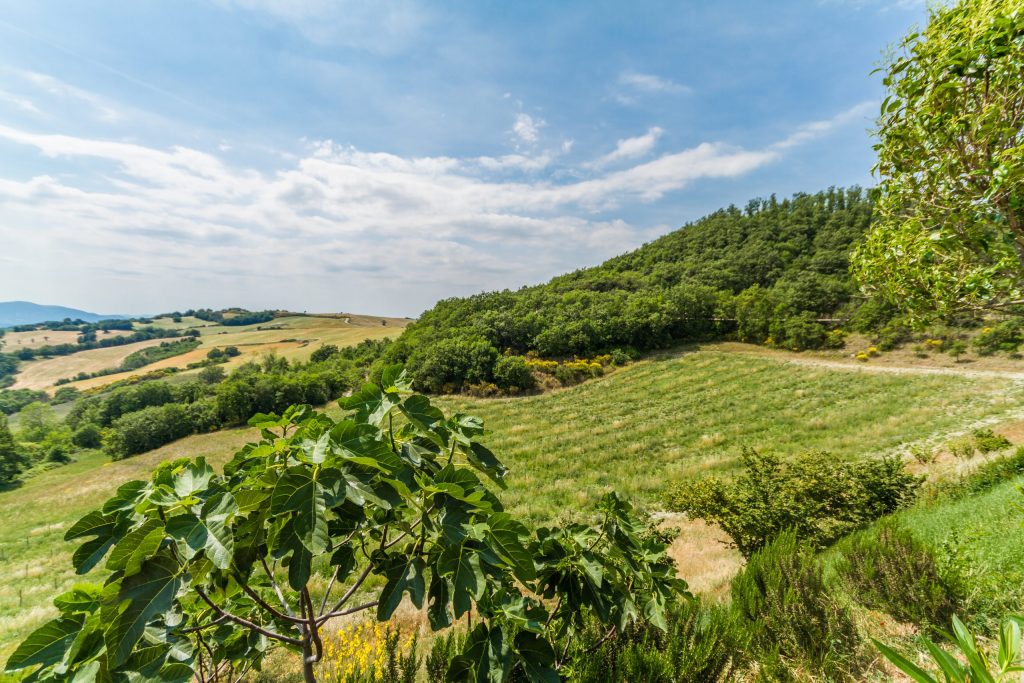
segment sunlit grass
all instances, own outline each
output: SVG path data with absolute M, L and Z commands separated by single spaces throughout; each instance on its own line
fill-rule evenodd
M 602 492 L 615 488 L 651 508 L 658 508 L 660 495 L 670 483 L 689 477 L 732 471 L 744 444 L 787 454 L 818 447 L 848 458 L 891 451 L 902 443 L 961 429 L 980 419 L 993 418 L 1019 405 L 1020 386 L 1000 379 L 929 375 L 882 375 L 805 367 L 786 363 L 784 358 L 765 358 L 710 349 L 635 364 L 598 380 L 548 395 L 487 401 L 452 396 L 437 400 L 444 408 L 483 416 L 490 432 L 485 441 L 511 468 L 510 489 L 502 496 L 511 510 L 537 524 L 587 515 Z M 37 475 L 19 488 L 0 494 L 0 660 L 33 628 L 52 615 L 51 598 L 77 581 L 69 561 L 73 545 L 62 542 L 63 533 L 77 518 L 99 505 L 125 480 L 145 478 L 157 463 L 171 458 L 204 456 L 219 465 L 244 443 L 259 437 L 254 430 L 242 429 L 190 437 L 144 455 L 111 464 L 94 451 L 70 465 Z

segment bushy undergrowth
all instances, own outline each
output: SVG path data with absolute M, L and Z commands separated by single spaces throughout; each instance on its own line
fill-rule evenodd
M 732 606 L 751 638 L 750 654 L 761 666 L 761 679 L 767 681 L 804 680 L 807 672 L 831 681 L 854 681 L 864 667 L 859 634 L 848 609 L 837 600 L 826 584 L 822 562 L 810 545 L 800 542 L 793 531 L 785 531 L 770 544 L 752 556 L 745 567 L 734 579 L 731 586 Z
M 647 625 L 634 627 L 609 639 L 593 652 L 582 646 L 568 655 L 572 658 L 566 669 L 566 679 L 580 683 L 632 683 L 638 681 L 654 683 L 672 683 L 678 681 L 697 683 L 713 683 L 730 679 L 745 662 L 744 654 L 748 645 L 748 636 L 735 614 L 727 607 L 705 604 L 696 598 L 680 602 L 669 613 L 665 632 Z M 581 643 L 597 642 L 607 630 L 595 622 Z
M 881 610 L 901 621 L 933 629 L 945 627 L 961 604 L 961 591 L 960 578 L 940 569 L 938 560 L 930 547 L 914 537 L 911 531 L 891 520 L 884 520 L 872 528 L 855 534 L 841 543 L 836 568 L 849 593 L 855 601 L 869 608 Z
M 808 452 L 788 462 L 773 455 L 746 449 L 743 455 L 744 472 L 732 482 L 711 478 L 682 484 L 670 491 L 667 502 L 671 509 L 717 524 L 726 532 L 743 555 L 749 557 L 785 530 L 792 530 L 798 538 L 819 549 L 826 547 L 845 535 L 911 502 L 920 486 L 920 479 L 906 472 L 900 460 L 893 458 L 844 463 L 825 452 Z

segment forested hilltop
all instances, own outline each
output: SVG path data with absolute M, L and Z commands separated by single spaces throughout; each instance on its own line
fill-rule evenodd
M 715 212 L 635 250 L 599 265 L 554 278 L 548 284 L 443 300 L 414 323 L 389 350 L 390 360 L 407 363 L 420 388 L 429 391 L 450 391 L 481 382 L 494 382 L 503 389 L 516 380 L 507 356 L 533 353 L 545 358 L 589 357 L 618 350 L 626 352 L 659 349 L 687 341 L 733 336 L 743 341 L 773 344 L 796 350 L 842 344 L 840 324 L 862 329 L 879 325 L 889 315 L 878 306 L 865 304 L 849 274 L 849 254 L 868 229 L 873 204 L 867 191 L 857 187 L 794 196 L 780 201 L 775 198 L 753 200 L 743 209 L 733 206 Z

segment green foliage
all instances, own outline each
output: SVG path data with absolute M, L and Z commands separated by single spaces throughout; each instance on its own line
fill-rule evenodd
M 1015 355 L 1024 341 L 1024 333 L 1021 322 L 1016 320 L 1005 320 L 992 327 L 986 327 L 972 341 L 973 348 L 980 356 L 990 356 L 1000 352 Z
M 732 604 L 750 634 L 752 651 L 759 662 L 765 661 L 776 670 L 773 680 L 788 680 L 796 671 L 808 670 L 833 681 L 855 681 L 864 666 L 857 629 L 849 613 L 830 592 L 824 579 L 822 563 L 809 545 L 800 543 L 793 532 L 784 532 L 763 549 L 751 556 L 743 570 L 734 578 L 731 586 Z
M 927 628 L 936 628 L 948 622 L 960 606 L 961 577 L 951 576 L 940 570 L 939 564 L 930 547 L 915 538 L 909 530 L 892 520 L 884 520 L 872 528 L 858 533 L 840 543 L 836 567 L 854 601 L 869 608 L 882 610 L 901 621 Z
M 886 658 L 917 683 L 1015 683 L 1024 671 L 1024 652 L 1021 647 L 1021 628 L 1024 623 L 1024 616 L 1011 616 L 1005 619 L 1000 627 L 996 652 L 988 653 L 979 645 L 977 637 L 954 615 L 952 621 L 952 630 L 957 656 L 951 655 L 926 638 L 925 643 L 934 668 L 939 675 L 929 672 L 895 650 L 875 640 L 874 644 Z
M 123 415 L 114 421 L 103 437 L 103 449 L 114 460 L 118 460 L 151 450 L 164 444 L 193 433 L 193 428 L 184 405 L 174 403 L 150 407 Z
M 733 613 L 727 607 L 703 604 L 698 598 L 675 603 L 668 612 L 668 627 L 664 632 L 645 624 L 636 624 L 622 633 L 606 639 L 607 628 L 598 623 L 591 623 L 586 633 L 569 652 L 570 662 L 567 666 L 567 678 L 580 683 L 631 683 L 638 681 L 653 683 L 671 683 L 677 681 L 708 683 L 729 680 L 742 666 L 748 644 L 747 635 Z
M 450 393 L 459 389 L 463 383 L 472 384 L 491 381 L 493 377 L 493 369 L 499 355 L 495 347 L 485 340 L 475 339 L 455 338 L 441 341 L 412 355 L 409 360 L 410 371 L 415 378 L 416 386 L 422 390 L 433 393 Z
M 72 434 L 71 440 L 74 445 L 83 449 L 87 449 L 100 448 L 102 441 L 102 433 L 99 427 L 91 423 L 85 423 Z
M 530 531 L 506 512 L 484 477 L 503 488 L 507 469 L 479 440 L 484 423 L 468 415 L 446 416 L 423 395 L 407 394 L 409 379 L 396 368 L 386 369 L 380 385 L 367 384 L 341 403 L 349 415 L 337 421 L 306 406 L 292 406 L 281 416 L 261 413 L 250 420 L 264 438 L 241 449 L 219 475 L 202 459 L 171 462 L 156 470 L 149 481 L 126 482 L 101 508 L 86 515 L 68 530 L 64 538 L 80 542 L 72 561 L 80 575 L 104 562 L 110 573 L 104 586 L 83 585 L 54 600 L 60 615 L 31 634 L 8 660 L 8 670 L 34 669 L 34 680 L 62 680 L 102 671 L 112 679 L 139 673 L 143 679 L 184 682 L 222 665 L 230 671 L 259 670 L 271 644 L 301 652 L 305 680 L 316 681 L 315 663 L 323 657 L 321 631 L 331 619 L 372 609 L 377 620 L 388 620 L 406 596 L 417 608 L 426 605 L 431 628 L 442 631 L 472 610 L 475 624 L 448 668 L 450 680 L 510 680 L 514 673 L 534 682 L 557 680 L 554 640 L 581 632 L 592 617 L 623 631 L 640 620 L 665 629 L 667 605 L 684 595 L 685 584 L 676 577 L 663 534 L 648 528 L 617 494 L 601 499 L 597 526 L 578 524 Z M 331 577 L 325 593 L 314 595 L 314 587 L 325 586 L 320 571 Z
M 493 374 L 495 384 L 502 389 L 520 392 L 527 391 L 536 388 L 536 381 L 525 359 L 520 356 L 503 356 L 495 362 Z
M 955 498 L 960 498 L 988 491 L 998 485 L 1020 476 L 1024 475 L 1024 447 L 1020 447 L 1013 454 L 991 460 L 980 465 L 972 471 L 956 479 L 947 480 L 931 485 L 929 489 L 932 497 L 947 496 Z
M 709 478 L 679 485 L 669 492 L 667 502 L 671 509 L 717 524 L 726 532 L 743 555 L 748 558 L 785 530 L 791 530 L 802 541 L 806 541 L 816 548 L 824 548 L 845 535 L 912 502 L 921 480 L 905 471 L 899 459 L 891 458 L 845 463 L 826 453 L 808 452 L 787 463 L 772 455 L 745 448 L 742 458 L 744 472 L 732 482 Z
M 1000 434 L 996 434 L 989 428 L 980 428 L 972 431 L 971 435 L 974 441 L 975 446 L 980 453 L 987 454 L 996 451 L 1003 450 L 1012 446 L 1011 442 L 1004 436 Z
M 42 442 L 58 425 L 58 419 L 52 407 L 48 404 L 40 402 L 34 402 L 23 407 L 20 412 L 19 423 L 19 435 L 22 440 L 33 442 Z
M 848 250 L 866 232 L 872 213 L 872 203 L 859 188 L 798 195 L 782 201 L 773 198 L 750 202 L 746 208 L 728 207 L 601 265 L 561 276 L 542 285 L 442 301 L 407 328 L 386 354 L 390 362 L 406 362 L 420 389 L 433 392 L 457 391 L 469 384 L 490 382 L 500 352 L 519 356 L 532 352 L 549 359 L 588 358 L 620 347 L 647 351 L 710 338 L 724 338 L 734 333 L 743 341 L 762 343 L 769 337 L 787 348 L 816 348 L 828 342 L 827 331 L 818 319 L 845 316 L 858 308 L 848 270 Z
M 26 389 L 14 389 L 12 390 L 0 390 L 0 413 L 7 415 L 15 414 L 25 406 L 37 402 L 43 402 L 49 399 L 45 392 Z
M 0 486 L 7 486 L 14 482 L 25 466 L 25 458 L 13 436 L 9 428 L 6 415 L 0 415 Z
M 197 375 L 198 379 L 204 383 L 210 385 L 216 384 L 225 379 L 227 375 L 223 368 L 222 368 L 217 365 L 210 365 L 201 369 Z
M 315 363 L 325 361 L 339 353 L 339 348 L 333 344 L 325 344 L 311 352 L 310 361 Z
M 876 171 L 880 177 L 878 216 L 873 228 L 854 258 L 857 278 L 897 306 L 919 316 L 997 305 L 1021 298 L 1024 269 L 1024 144 L 1019 133 L 1024 125 L 1024 110 L 1019 105 L 1024 82 L 1024 16 L 1018 0 L 964 0 L 930 6 L 928 26 L 910 33 L 882 65 L 887 92 L 879 115 Z

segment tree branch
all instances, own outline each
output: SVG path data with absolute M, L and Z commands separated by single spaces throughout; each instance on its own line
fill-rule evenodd
M 356 581 L 346 592 L 335 605 L 331 608 L 330 613 L 334 613 L 348 601 L 369 575 L 372 569 L 372 563 L 368 562 L 367 567 Z M 318 623 L 322 624 L 325 619 L 323 614 L 318 619 Z
M 196 592 L 201 598 L 205 602 L 220 615 L 267 637 L 282 642 L 297 646 L 302 646 L 302 640 L 271 631 L 253 622 L 230 613 L 214 603 L 201 588 L 195 587 Z

